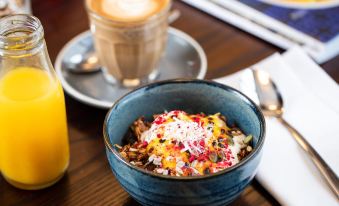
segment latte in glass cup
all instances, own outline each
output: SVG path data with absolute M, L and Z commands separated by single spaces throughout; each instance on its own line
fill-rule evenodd
M 168 19 L 168 15 L 171 4 L 171 0 L 86 0 L 86 5 L 90 21 L 90 25 L 94 38 L 95 49 L 98 56 L 103 67 L 105 77 L 110 83 L 117 84 L 127 87 L 139 86 L 142 82 L 146 82 L 155 77 L 157 65 L 165 49 L 167 39 Z

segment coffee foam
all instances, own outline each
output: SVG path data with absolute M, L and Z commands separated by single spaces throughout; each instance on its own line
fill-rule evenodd
M 142 21 L 164 9 L 168 4 L 170 0 L 92 0 L 90 5 L 94 11 L 104 16 L 113 20 L 122 21 Z

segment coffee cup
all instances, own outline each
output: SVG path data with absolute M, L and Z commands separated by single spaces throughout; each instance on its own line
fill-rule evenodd
M 88 12 L 90 23 L 90 27 L 93 34 L 95 49 L 103 68 L 106 80 L 113 84 L 118 84 L 127 87 L 134 87 L 139 85 L 144 82 L 152 80 L 156 77 L 158 63 L 165 49 L 167 40 L 168 16 L 171 4 L 171 0 L 86 0 L 86 7 Z

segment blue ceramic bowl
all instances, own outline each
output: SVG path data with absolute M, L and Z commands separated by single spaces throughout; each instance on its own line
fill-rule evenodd
M 104 124 L 104 137 L 107 156 L 112 170 L 115 176 L 125 190 L 136 200 L 144 205 L 159 205 L 163 206 L 168 205 L 206 205 L 210 206 L 227 204 L 234 200 L 244 189 L 248 185 L 255 175 L 261 157 L 265 131 L 265 124 L 263 115 L 256 105 L 249 99 L 238 91 L 230 87 L 215 82 L 200 80 L 169 80 L 148 85 L 137 89 L 129 93 L 116 102 L 107 114 Z M 153 173 L 134 166 L 125 161 L 114 147 L 114 144 L 122 144 L 122 140 L 129 127 L 135 120 L 141 116 L 145 116 L 145 118 L 151 120 L 153 114 L 163 113 L 166 109 L 167 111 L 176 110 L 183 110 L 189 113 L 198 113 L 213 114 L 219 112 L 225 115 L 229 124 L 236 124 L 244 133 L 253 135 L 253 151 L 239 163 L 231 167 L 217 173 L 196 177 L 177 177 L 165 176 Z

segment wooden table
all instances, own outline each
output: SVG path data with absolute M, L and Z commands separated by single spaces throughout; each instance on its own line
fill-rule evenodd
M 120 186 L 111 172 L 105 154 L 102 133 L 102 125 L 106 111 L 87 106 L 66 95 L 68 122 L 71 147 L 71 160 L 69 169 L 65 177 L 52 187 L 39 191 L 24 191 L 16 189 L 0 178 L 0 205 L 107 205 L 138 205 Z M 173 6 L 181 11 L 182 15 L 172 26 L 180 29 L 194 37 L 202 46 L 208 56 L 208 70 L 206 78 L 211 79 L 229 74 L 251 65 L 277 51 L 282 52 L 278 48 L 267 43 L 236 28 L 218 20 L 181 2 L 177 1 Z M 33 13 L 40 19 L 44 27 L 49 54 L 53 63 L 62 46 L 79 33 L 88 29 L 88 21 L 82 0 L 32 0 Z M 255 180 L 232 205 L 276 205 L 279 203 Z M 339 82 L 339 56 L 323 65 L 326 72 Z

